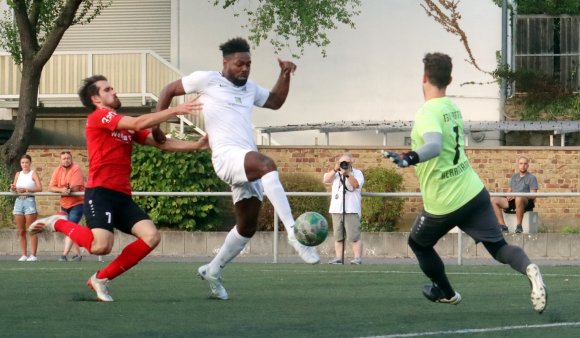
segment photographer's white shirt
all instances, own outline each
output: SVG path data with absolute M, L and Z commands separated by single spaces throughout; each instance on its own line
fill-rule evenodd
M 361 208 L 362 204 L 362 198 L 361 191 L 364 184 L 364 178 L 363 174 L 360 170 L 353 168 L 351 174 L 359 183 L 359 187 L 356 189 L 353 188 L 346 178 L 342 177 L 340 173 L 335 173 L 332 184 L 332 193 L 329 213 L 334 214 L 342 214 L 343 210 L 343 185 L 340 179 L 344 179 L 346 183 L 346 193 L 344 196 L 345 202 L 345 213 L 357 213 L 360 217 L 362 212 Z

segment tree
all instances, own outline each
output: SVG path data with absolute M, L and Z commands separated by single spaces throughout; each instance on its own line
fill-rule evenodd
M 241 10 L 248 16 L 248 24 L 243 27 L 250 29 L 249 39 L 257 46 L 264 40 L 269 38 L 269 42 L 279 51 L 286 47 L 291 48 L 291 40 L 299 48 L 299 52 L 293 52 L 293 57 L 298 58 L 303 54 L 305 45 L 313 45 L 321 48 L 321 53 L 326 56 L 325 47 L 329 45 L 330 41 L 327 35 L 327 31 L 337 29 L 337 22 L 355 28 L 352 18 L 360 14 L 359 8 L 361 4 L 361 0 L 313 0 L 303 1 L 270 0 L 266 1 L 258 1 L 256 8 L 252 8 L 252 1 Z M 220 5 L 225 9 L 235 6 L 240 0 L 213 0 L 215 6 Z M 239 12 L 234 15 L 239 17 Z
M 38 91 L 41 75 L 44 67 L 53 54 L 66 30 L 72 25 L 89 23 L 105 8 L 110 5 L 111 1 L 95 0 L 6 0 L 13 13 L 5 13 L 4 20 L 0 20 L 0 47 L 8 51 L 16 63 L 20 66 L 22 77 L 19 95 L 19 106 L 13 134 L 7 142 L 0 147 L 0 158 L 12 174 L 19 169 L 19 158 L 27 151 L 36 119 Z M 359 14 L 360 0 L 315 0 L 303 1 L 269 0 L 259 1 L 255 9 L 247 7 L 243 10 L 249 17 L 248 27 L 251 33 L 250 40 L 257 45 L 263 40 L 268 38 L 270 31 L 277 36 L 269 41 L 279 50 L 291 44 L 287 41 L 293 38 L 302 55 L 305 45 L 315 45 L 322 48 L 322 53 L 326 54 L 324 49 L 330 42 L 325 31 L 337 28 L 335 21 L 354 27 L 351 17 Z M 234 6 L 240 0 L 213 0 L 215 5 L 221 4 L 224 9 Z
M 13 13 L 4 13 L 4 19 L 0 21 L 0 46 L 9 52 L 16 64 L 20 65 L 21 75 L 21 81 L 19 93 L 19 103 L 14 132 L 6 143 L 0 147 L 0 157 L 11 174 L 19 169 L 19 158 L 27 151 L 36 119 L 38 91 L 41 75 L 44 67 L 53 54 L 67 29 L 72 25 L 90 23 L 110 2 L 106 4 L 99 0 L 6 0 Z

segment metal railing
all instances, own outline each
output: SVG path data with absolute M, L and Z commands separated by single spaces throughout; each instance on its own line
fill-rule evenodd
M 207 196 L 228 197 L 232 196 L 232 192 L 139 192 L 133 191 L 132 196 L 173 196 L 178 197 L 201 196 Z M 490 196 L 494 197 L 499 196 L 507 196 L 550 197 L 580 197 L 580 192 L 545 192 L 525 193 L 503 192 L 490 192 Z M 420 192 L 363 192 L 362 197 L 389 197 L 394 198 L 417 197 L 422 197 Z M 274 212 L 273 243 L 273 263 L 278 263 L 278 248 L 279 220 L 278 215 Z M 317 196 L 322 197 L 327 196 L 331 196 L 331 192 L 286 192 L 286 196 L 295 196 L 299 197 L 310 196 Z M 457 261 L 458 265 L 462 265 L 462 254 L 463 232 L 458 230 L 458 240 L 457 244 L 458 248 Z M 48 196 L 60 197 L 61 194 L 49 192 L 39 192 L 37 193 L 29 193 L 21 195 Z M 0 192 L 0 196 L 10 196 L 15 197 L 20 195 L 12 192 Z M 75 192 L 70 195 L 83 196 L 85 192 Z

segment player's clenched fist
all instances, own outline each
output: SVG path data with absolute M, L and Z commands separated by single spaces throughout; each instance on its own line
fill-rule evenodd
M 279 58 L 278 57 L 278 62 L 282 72 L 286 78 L 289 74 L 294 74 L 295 71 L 297 67 L 293 62 L 289 61 L 284 61 Z

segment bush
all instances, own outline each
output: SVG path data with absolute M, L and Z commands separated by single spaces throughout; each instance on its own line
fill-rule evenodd
M 289 200 L 294 219 L 303 213 L 309 211 L 314 211 L 320 213 L 326 218 L 330 226 L 331 220 L 328 214 L 330 200 L 328 196 L 290 196 Z M 290 174 L 281 174 L 280 178 L 284 187 L 286 192 L 325 192 L 326 190 L 322 178 L 318 179 L 308 175 L 294 173 Z M 273 230 L 274 220 L 274 210 L 272 205 L 269 200 L 265 196 L 258 222 L 258 230 L 263 231 L 269 231 Z M 283 229 L 282 225 L 280 220 L 280 228 Z
M 561 231 L 562 231 L 563 234 L 580 234 L 580 227 L 578 226 L 564 226 Z
M 381 197 L 364 197 L 362 208 L 361 230 L 368 232 L 395 231 L 397 222 L 401 215 L 404 202 L 403 198 Z M 380 167 L 374 168 L 370 168 L 364 171 L 365 183 L 362 190 L 369 192 L 393 192 L 402 190 L 403 177 L 394 169 L 388 169 Z
M 169 192 L 173 191 L 194 192 L 213 192 L 225 191 L 225 186 L 215 173 L 212 166 L 210 153 L 206 151 L 184 153 L 180 152 L 165 152 L 153 147 L 135 146 L 132 158 L 133 171 L 131 176 L 133 189 L 137 191 L 150 191 Z M 134 196 L 135 202 L 148 213 L 154 222 L 160 226 L 185 230 L 204 231 L 215 229 L 219 223 L 220 207 L 224 205 L 226 198 L 222 197 L 202 196 L 179 197 L 171 196 Z
M 9 196 L 0 196 L 0 228 L 8 228 L 13 226 L 13 219 L 12 215 L 15 199 L 15 197 Z M 3 191 L 8 191 L 11 183 L 13 178 L 9 177 L 8 170 L 3 166 L 5 165 L 0 165 L 0 187 L 4 187 Z

